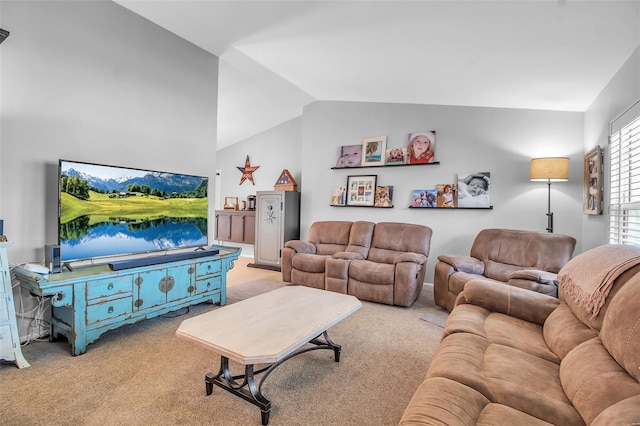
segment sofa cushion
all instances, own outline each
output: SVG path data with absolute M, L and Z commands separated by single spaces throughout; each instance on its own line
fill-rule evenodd
M 454 381 L 444 378 L 437 377 L 426 379 L 417 390 L 402 418 L 399 425 L 413 425 L 417 424 L 461 426 L 490 425 L 549 426 L 549 423 L 507 406 L 500 404 L 492 403 L 475 390 Z
M 376 224 L 374 231 L 370 250 L 369 251 L 368 260 L 379 263 L 393 263 L 395 258 L 399 253 L 410 252 L 422 254 L 426 257 L 429 255 L 432 230 L 425 226 L 412 224 L 389 222 L 381 222 Z
M 470 252 L 471 256 L 491 264 L 492 271 L 485 272 L 485 276 L 503 281 L 509 280 L 497 278 L 503 273 L 496 264 L 504 264 L 508 270 L 509 265 L 519 267 L 527 267 L 556 273 L 571 259 L 576 241 L 571 237 L 559 234 L 533 232 L 529 231 L 504 229 L 484 229 L 476 236 Z
M 352 295 L 359 299 L 392 305 L 394 304 L 394 284 L 385 284 L 387 285 L 379 284 L 373 285 L 369 282 L 364 282 L 350 277 L 348 281 L 347 290 L 347 294 Z
M 565 391 L 575 407 L 579 410 L 587 424 L 591 423 L 604 409 L 623 400 L 636 395 L 640 395 L 640 383 L 628 374 L 610 355 L 598 337 L 579 345 L 564 358 L 561 365 L 560 376 Z
M 358 221 L 353 223 L 350 234 L 348 244 L 345 250 L 347 252 L 351 252 L 359 254 L 363 258 L 367 258 L 371 245 L 375 223 L 362 221 Z
M 561 360 L 572 350 L 580 344 L 597 336 L 597 331 L 589 327 L 577 319 L 567 304 L 563 302 L 549 316 L 544 324 L 543 333 L 546 344 Z
M 315 245 L 317 254 L 326 255 L 331 255 L 336 252 L 345 251 L 349 243 L 350 233 L 353 222 L 347 221 L 319 221 L 312 224 L 309 231 L 307 241 Z
M 382 285 L 394 283 L 395 266 L 392 264 L 374 262 L 367 260 L 352 260 L 349 266 L 349 277 L 364 282 Z
M 606 315 L 603 321 L 600 336 L 603 345 L 611 355 L 636 381 L 640 381 L 640 309 L 638 309 L 638 301 L 640 301 L 640 272 L 630 277 L 623 276 L 618 278 L 614 287 L 618 296 L 609 300 L 608 310 L 614 311 L 616 315 Z M 625 285 L 621 287 L 619 281 L 624 281 Z M 634 268 L 630 271 L 638 271 L 638 268 Z
M 296 269 L 292 269 L 291 274 L 292 282 L 296 283 L 296 285 L 302 285 L 314 288 L 325 289 L 325 281 L 326 277 L 324 272 L 319 273 L 303 272 Z
M 638 419 L 640 419 L 640 395 L 636 395 L 619 402 L 607 408 L 596 417 L 590 426 L 610 426 L 615 424 L 624 425 L 636 425 L 639 423 Z
M 491 401 L 508 406 L 550 423 L 561 425 L 582 425 L 583 421 L 565 394 L 559 377 L 560 365 L 547 360 L 510 347 L 492 343 L 482 337 L 466 333 L 457 333 L 444 337 L 428 371 L 428 378 L 444 377 L 475 389 Z
M 315 273 L 324 273 L 325 269 L 325 265 L 326 259 L 332 257 L 328 255 L 311 254 L 303 253 L 299 253 L 292 258 L 292 264 L 293 268 L 301 271 Z
M 465 426 L 476 425 L 483 410 L 490 402 L 487 398 L 480 393 L 466 386 L 455 381 L 439 377 L 426 379 L 418 388 L 412 398 L 400 421 L 399 425 L 414 425 L 418 424 L 431 425 L 458 425 Z

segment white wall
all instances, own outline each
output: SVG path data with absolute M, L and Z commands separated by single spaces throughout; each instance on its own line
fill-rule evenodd
M 246 200 L 248 195 L 254 195 L 258 191 L 272 191 L 283 169 L 287 169 L 301 188 L 301 165 L 302 116 L 282 124 L 258 135 L 218 151 L 217 156 L 217 169 L 221 171 L 221 191 L 219 195 L 223 200 L 225 196 L 238 197 L 239 201 Z M 236 167 L 244 167 L 246 155 L 249 155 L 251 165 L 260 167 L 253 174 L 255 186 L 247 180 L 240 184 L 242 173 Z M 253 245 L 233 243 L 220 243 L 222 244 L 242 247 L 242 256 L 253 257 Z
M 112 2 L 0 2 L 0 25 L 12 33 L 0 47 L 2 58 L 1 88 L 2 98 L 0 148 L 0 197 L 2 201 L 0 217 L 5 220 L 5 233 L 15 244 L 9 254 L 13 263 L 43 260 L 43 245 L 57 242 L 57 163 L 60 158 L 207 176 L 213 181 L 215 175 L 218 58 L 172 34 Z
M 213 182 L 215 176 L 218 58 L 191 44 L 110 1 L 90 2 L 67 1 L 45 2 L 1 2 L 0 7 L 0 26 L 12 33 L 0 47 L 0 219 L 4 219 L 4 232 L 15 245 L 8 251 L 11 264 L 44 260 L 43 245 L 57 242 L 57 166 L 60 158 L 206 176 Z M 15 292 L 18 311 L 31 311 L 34 303 L 27 292 Z M 38 330 L 31 330 L 27 321 L 19 323 L 21 340 L 33 331 L 38 338 Z M 213 242 L 213 228 L 208 238 Z
M 424 224 L 434 229 L 426 280 L 431 282 L 437 255 L 449 253 L 468 253 L 475 235 L 483 228 L 498 227 L 545 231 L 547 224 L 547 184 L 529 181 L 528 171 L 531 158 L 543 156 L 567 156 L 571 158 L 570 182 L 552 184 L 552 210 L 555 214 L 554 232 L 574 236 L 578 241 L 576 252 L 581 252 L 583 125 L 583 113 L 444 106 L 345 102 L 315 102 L 305 108 L 303 118 L 302 160 L 301 167 L 304 182 L 302 186 L 301 229 L 305 234 L 312 222 L 319 220 L 344 220 L 395 221 Z M 387 147 L 406 147 L 408 132 L 433 129 L 437 131 L 436 158 L 440 165 L 330 170 L 336 163 L 338 146 L 361 143 L 365 137 L 387 135 Z M 490 171 L 492 180 L 492 210 L 408 209 L 411 190 L 434 188 L 437 184 L 455 182 L 458 172 Z M 331 187 L 346 184 L 347 176 L 352 174 L 376 174 L 380 185 L 394 185 L 393 209 L 350 207 L 329 207 Z
M 585 113 L 585 132 L 584 149 L 585 153 L 598 145 L 606 150 L 604 156 L 608 159 L 608 147 L 609 125 L 611 121 L 640 99 L 640 47 L 638 47 Z M 605 178 L 605 189 L 603 193 L 605 201 L 605 211 L 603 215 L 594 216 L 590 215 L 583 215 L 583 246 L 584 250 L 606 243 L 608 238 L 608 194 L 607 190 L 609 181 Z

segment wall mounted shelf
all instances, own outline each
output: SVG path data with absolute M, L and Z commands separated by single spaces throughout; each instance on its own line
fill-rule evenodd
M 432 163 L 428 163 L 406 164 L 396 164 L 382 165 L 366 166 L 344 167 L 333 167 L 330 169 L 335 170 L 353 169 L 372 168 L 389 168 L 393 167 L 416 166 L 424 166 L 437 165 L 441 163 L 439 162 L 433 162 Z
M 370 208 L 389 209 L 393 208 L 395 206 L 372 206 L 354 205 L 330 205 L 330 207 L 354 207 L 358 208 L 359 207 Z
M 436 209 L 441 210 L 492 210 L 494 206 L 484 207 L 417 207 L 409 206 L 409 209 L 424 210 L 432 210 Z

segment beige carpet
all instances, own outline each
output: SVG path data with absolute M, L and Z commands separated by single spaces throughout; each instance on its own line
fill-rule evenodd
M 219 358 L 205 349 L 175 337 L 175 331 L 182 320 L 219 307 L 209 304 L 193 306 L 185 316 L 155 318 L 107 333 L 99 341 L 89 345 L 87 353 L 76 357 L 71 356 L 67 342 L 35 342 L 22 349 L 31 367 L 17 370 L 12 364 L 0 366 L 1 424 L 10 426 L 35 425 L 260 425 L 259 408 L 216 387 L 212 396 L 205 395 L 204 374 L 218 370 Z M 442 333 L 442 329 L 420 318 L 432 304 L 432 287 L 426 285 L 420 298 L 410 309 L 365 302 L 363 308 L 330 329 L 330 337 L 342 347 L 341 363 L 334 363 L 332 351 L 313 351 L 290 359 L 275 370 L 265 382 L 262 391 L 273 402 L 270 425 L 396 425 L 414 391 L 423 380 Z M 284 285 L 278 272 L 245 267 L 249 259 L 241 258 L 228 276 L 228 304 Z

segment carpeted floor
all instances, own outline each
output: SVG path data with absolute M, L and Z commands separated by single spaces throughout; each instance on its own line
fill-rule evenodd
M 228 425 L 260 425 L 260 414 L 258 408 L 218 388 L 209 396 L 205 395 L 204 374 L 218 369 L 219 358 L 205 349 L 175 337 L 175 330 L 183 320 L 219 307 L 209 304 L 202 304 L 190 308 L 184 316 L 155 318 L 110 332 L 88 347 L 87 353 L 76 357 L 71 356 L 67 342 L 35 342 L 22 349 L 31 367 L 19 370 L 11 364 L 0 365 L 0 397 L 3 402 L 0 423 L 7 426 L 38 425 Z M 295 357 L 278 367 L 265 382 L 262 391 L 273 402 L 270 425 L 396 425 L 414 391 L 424 378 L 441 336 L 442 328 L 420 319 L 433 304 L 431 286 L 425 285 L 421 296 L 412 307 L 406 308 L 363 302 L 364 307 L 330 329 L 330 338 L 342 346 L 341 362 L 334 363 L 332 351 L 314 351 Z M 247 259 L 242 257 L 228 276 L 228 304 L 283 286 L 279 272 L 246 268 Z

